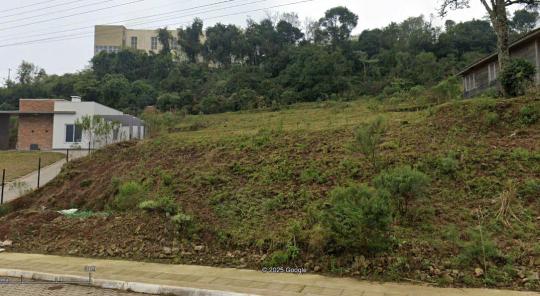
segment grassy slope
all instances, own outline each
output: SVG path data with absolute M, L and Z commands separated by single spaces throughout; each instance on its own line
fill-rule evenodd
M 519 187 L 527 180 L 540 179 L 540 125 L 524 126 L 517 120 L 520 107 L 534 103 L 529 98 L 509 101 L 479 100 L 454 103 L 419 112 L 383 113 L 390 125 L 382 146 L 382 168 L 389 168 L 404 164 L 412 165 L 430 175 L 432 182 L 428 197 L 414 202 L 411 218 L 406 222 L 396 223 L 391 231 L 397 245 L 391 251 L 377 255 L 318 254 L 310 244 L 312 227 L 316 222 L 310 213 L 322 206 L 331 188 L 352 183 L 370 183 L 377 172 L 360 154 L 349 151 L 353 127 L 374 117 L 378 112 L 361 102 L 308 104 L 277 112 L 192 116 L 175 121 L 173 133 L 140 143 L 126 143 L 95 153 L 91 157 L 72 162 L 55 181 L 38 191 L 11 204 L 15 211 L 0 220 L 0 237 L 13 239 L 17 250 L 24 251 L 226 266 L 259 268 L 274 251 L 285 249 L 293 234 L 301 250 L 299 258 L 288 263 L 329 273 L 375 279 L 397 280 L 412 279 L 431 283 L 476 286 L 488 285 L 538 290 L 538 283 L 521 279 L 540 265 L 540 202 L 539 197 L 519 199 L 513 206 L 520 222 L 512 220 L 511 230 L 495 218 L 498 208 L 497 199 L 509 178 Z M 148 188 L 148 198 L 173 195 L 184 212 L 194 217 L 194 229 L 179 233 L 164 214 L 134 212 L 76 218 L 59 217 L 54 211 L 40 209 L 43 204 L 49 209 L 81 208 L 97 212 L 106 210 L 117 192 L 119 184 L 128 180 L 135 180 Z M 455 259 L 474 248 L 468 247 L 473 239 L 469 232 L 477 227 L 479 209 L 483 214 L 485 240 L 494 242 L 500 253 L 489 260 L 487 278 L 474 276 L 474 269 L 484 265 L 478 255 L 465 260 Z M 453 173 L 443 173 L 439 161 L 450 154 L 458 158 L 458 169 Z M 495 113 L 499 114 L 497 120 L 487 120 Z M 291 230 L 296 223 L 301 230 Z M 202 251 L 196 245 L 206 246 Z
M 41 157 L 42 161 L 42 167 L 49 165 L 65 157 L 63 154 L 51 152 L 24 152 L 4 151 L 0 153 L 0 169 L 6 169 L 6 180 L 7 182 L 18 178 L 37 170 L 38 166 L 38 158 Z

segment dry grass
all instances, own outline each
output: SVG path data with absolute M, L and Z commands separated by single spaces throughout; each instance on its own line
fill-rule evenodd
M 0 175 L 2 169 L 6 169 L 6 182 L 16 179 L 38 169 L 38 160 L 40 156 L 42 160 L 42 167 L 49 165 L 65 157 L 63 154 L 54 152 L 29 152 L 9 151 L 0 152 Z

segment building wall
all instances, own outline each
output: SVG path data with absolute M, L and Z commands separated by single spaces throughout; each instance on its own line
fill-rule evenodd
M 24 115 L 19 115 L 18 139 L 17 148 L 19 150 L 30 150 L 31 144 L 37 144 L 40 150 L 52 150 L 53 121 L 53 114 L 39 115 L 26 114 Z
M 126 28 L 122 26 L 95 26 L 94 50 L 94 54 L 97 54 L 102 51 L 111 52 L 117 52 L 121 50 L 125 45 L 125 34 Z
M 464 97 L 470 97 L 481 93 L 487 90 L 487 89 L 500 86 L 497 80 L 490 80 L 489 78 L 494 74 L 489 74 L 490 67 L 496 67 L 497 79 L 500 74 L 500 70 L 497 59 L 496 57 L 484 63 L 469 71 L 463 75 L 464 93 Z M 510 54 L 512 58 L 519 58 L 527 60 L 536 67 L 537 73 L 535 79 L 536 85 L 540 84 L 540 52 L 539 39 L 535 39 L 516 47 L 512 47 Z M 473 78 L 474 78 L 476 89 L 466 89 L 467 80 Z
M 54 110 L 55 102 L 59 101 L 60 100 L 46 99 L 20 99 L 19 104 L 19 111 L 22 112 L 53 112 Z
M 122 112 L 94 102 L 72 102 L 66 101 L 64 102 L 57 102 L 54 107 L 55 112 L 68 111 L 74 111 L 76 114 L 55 114 L 54 119 L 53 148 L 56 149 L 65 149 L 77 146 L 84 148 L 88 147 L 91 138 L 84 132 L 80 143 L 69 143 L 65 141 L 66 131 L 66 125 L 71 124 L 75 124 L 75 122 L 85 116 L 104 115 L 119 115 L 123 114 Z

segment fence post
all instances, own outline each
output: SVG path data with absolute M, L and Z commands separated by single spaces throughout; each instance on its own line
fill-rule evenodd
M 69 149 L 70 148 L 66 149 L 66 163 L 69 162 Z
M 38 164 L 38 170 L 37 183 L 37 187 L 39 190 L 40 186 L 40 178 L 41 162 L 41 157 L 39 157 Z
M 91 150 L 91 143 L 89 140 L 88 149 L 88 154 L 90 154 Z
M 5 169 L 3 169 L 2 178 L 2 182 L 1 186 L 2 184 L 1 195 L 0 204 L 3 204 L 4 198 L 4 194 L 5 178 Z

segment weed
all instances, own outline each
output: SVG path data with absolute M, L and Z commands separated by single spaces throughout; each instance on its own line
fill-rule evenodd
M 171 217 L 171 222 L 178 227 L 179 230 L 192 232 L 194 228 L 194 221 L 192 217 L 192 216 L 182 213 L 177 213 L 177 214 Z
M 12 211 L 12 208 L 10 204 L 4 204 L 0 205 L 0 217 L 2 217 L 8 214 Z
M 493 112 L 488 112 L 485 116 L 485 123 L 488 127 L 492 127 L 497 126 L 500 120 L 500 117 L 497 113 Z
M 90 186 L 91 185 L 93 181 L 89 179 L 84 179 L 86 180 L 81 181 L 79 185 L 80 185 L 81 188 L 85 188 Z
M 459 168 L 459 162 L 454 158 L 450 156 L 446 157 L 444 157 L 439 159 L 437 163 L 437 167 L 440 172 L 445 175 L 451 176 L 455 176 L 456 173 Z
M 386 130 L 386 126 L 382 117 L 377 117 L 374 121 L 360 126 L 356 129 L 355 134 L 355 140 L 353 144 L 353 148 L 360 152 L 371 161 L 373 167 L 377 167 L 378 159 L 378 152 L 379 146 L 382 142 L 382 138 Z
M 430 183 L 430 179 L 427 175 L 408 166 L 404 166 L 385 171 L 383 172 L 376 177 L 374 181 L 375 184 L 378 189 L 388 191 L 396 203 L 397 207 L 402 215 L 406 213 L 409 205 L 413 200 L 424 195 Z
M 540 118 L 540 104 L 535 104 L 537 105 L 528 105 L 521 108 L 519 112 L 519 118 L 521 123 L 525 125 L 531 125 L 537 122 Z
M 154 200 L 146 200 L 139 203 L 138 207 L 143 210 L 148 211 L 157 211 L 166 213 L 171 215 L 175 215 L 179 211 L 179 207 L 176 203 L 174 199 L 169 196 L 163 196 L 159 198 Z
M 113 208 L 122 211 L 132 210 L 136 208 L 146 195 L 146 188 L 141 184 L 135 181 L 128 181 L 128 182 L 121 184 L 118 190 L 118 193 L 115 197 L 112 203 Z
M 457 258 L 459 264 L 464 267 L 479 265 L 484 266 L 484 271 L 487 264 L 485 261 L 492 261 L 496 262 L 504 260 L 494 241 L 491 239 L 491 235 L 483 230 L 481 226 L 477 226 L 468 230 L 469 240 L 461 244 L 461 251 Z
M 328 230 L 336 249 L 348 251 L 356 251 L 363 249 L 369 252 L 377 252 L 388 247 L 387 233 L 391 222 L 392 215 L 387 196 L 364 185 L 349 187 L 339 187 L 333 190 L 330 194 L 329 206 L 323 213 L 323 224 Z
M 520 187 L 518 192 L 520 197 L 524 199 L 531 199 L 536 198 L 539 202 L 540 200 L 540 180 L 538 179 L 529 179 L 524 182 Z
M 300 181 L 304 183 L 313 183 L 322 184 L 326 182 L 326 178 L 317 170 L 313 168 L 309 168 L 305 170 L 300 174 Z
M 88 210 L 84 211 L 78 211 L 74 213 L 69 214 L 65 214 L 66 217 L 71 218 L 75 218 L 84 219 L 92 217 L 106 217 L 110 215 L 110 213 L 108 212 L 95 212 Z

